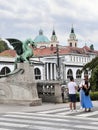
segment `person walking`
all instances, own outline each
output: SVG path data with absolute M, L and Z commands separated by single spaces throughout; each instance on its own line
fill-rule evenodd
M 85 80 L 81 81 L 80 86 L 81 90 L 80 97 L 81 95 L 81 100 L 80 98 L 81 102 L 80 100 L 82 108 L 84 108 L 87 113 L 87 111 L 90 112 L 91 110 L 91 109 L 93 106 L 89 93 L 90 91 L 90 83 L 88 79 L 88 75 L 84 75 L 84 79 Z
M 70 82 L 68 84 L 68 90 L 69 98 L 70 104 L 69 102 L 70 111 L 71 111 L 75 110 L 76 112 L 76 95 L 77 85 L 74 81 L 74 79 L 72 75 L 70 78 Z

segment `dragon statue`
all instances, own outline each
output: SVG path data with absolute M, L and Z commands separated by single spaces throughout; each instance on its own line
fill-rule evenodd
M 28 39 L 23 42 L 17 39 L 6 39 L 13 47 L 16 52 L 17 56 L 16 59 L 16 63 L 19 62 L 29 62 L 29 58 L 31 58 L 34 54 L 32 49 L 31 46 L 34 47 L 36 47 L 36 44 L 34 43 L 35 42 L 30 39 Z
M 9 45 L 13 46 L 14 50 L 15 50 L 17 55 L 16 58 L 15 63 L 15 67 L 14 72 L 13 72 L 10 74 L 10 73 L 6 75 L 2 76 L 0 76 L 0 78 L 9 76 L 9 75 L 16 74 L 14 73 L 20 72 L 20 70 L 16 70 L 17 66 L 17 63 L 26 62 L 30 63 L 29 62 L 29 59 L 34 55 L 32 47 L 36 47 L 36 44 L 34 43 L 35 42 L 30 39 L 28 39 L 23 42 L 17 39 L 13 39 L 7 38 L 9 39 L 0 39 L 5 42 Z M 22 71 L 24 71 L 23 69 Z

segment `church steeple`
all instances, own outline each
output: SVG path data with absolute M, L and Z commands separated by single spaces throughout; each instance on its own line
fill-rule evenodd
M 74 29 L 72 25 L 71 32 L 72 33 L 74 33 Z
M 39 35 L 43 35 L 43 30 L 41 28 L 39 31 Z
M 69 34 L 68 45 L 71 47 L 77 47 L 77 44 L 78 40 L 76 39 L 76 35 L 75 35 L 73 26 L 72 25 L 70 36 Z
M 53 27 L 53 29 L 51 39 L 50 47 L 53 46 L 51 47 L 56 47 L 57 43 L 58 45 L 59 43 L 57 39 L 56 33 L 54 29 Z
M 54 28 L 52 34 L 51 38 L 51 42 L 57 42 L 57 38 Z
M 56 35 L 55 32 L 55 30 L 53 30 L 52 35 Z

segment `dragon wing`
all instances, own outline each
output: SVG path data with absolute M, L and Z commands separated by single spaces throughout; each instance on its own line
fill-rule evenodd
M 22 47 L 23 43 L 19 40 L 17 39 L 13 39 L 7 38 L 6 40 L 11 44 L 18 55 L 21 55 L 23 52 L 23 48 Z

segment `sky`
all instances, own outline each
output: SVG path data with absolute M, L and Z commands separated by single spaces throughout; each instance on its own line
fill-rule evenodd
M 73 25 L 76 36 L 78 40 L 78 47 L 82 47 L 86 45 L 89 46 L 92 44 L 94 45 L 94 49 L 98 51 L 98 4 L 98 0 L 0 0 L 0 37 L 3 38 L 16 38 L 20 40 L 24 40 L 28 38 L 32 38 L 33 39 L 39 34 L 39 30 L 42 29 L 45 36 L 47 36 L 50 41 L 53 29 L 55 30 L 59 43 L 59 44 L 64 46 L 68 45 L 67 42 L 71 29 Z

